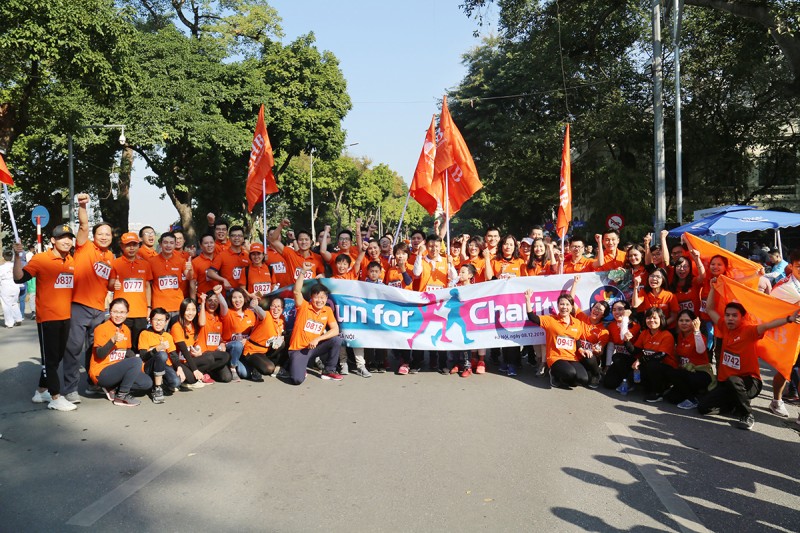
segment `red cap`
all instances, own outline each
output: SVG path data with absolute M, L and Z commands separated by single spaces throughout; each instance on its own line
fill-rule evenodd
M 258 253 L 256 252 L 264 253 L 264 246 L 260 243 L 252 243 L 250 246 L 249 253 Z

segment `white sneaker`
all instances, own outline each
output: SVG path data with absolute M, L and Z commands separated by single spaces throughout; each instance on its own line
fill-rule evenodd
M 354 373 L 362 377 L 366 378 L 370 378 L 373 374 L 364 366 L 361 366 L 357 367 Z
M 770 411 L 779 416 L 783 417 L 788 418 L 790 415 L 784 404 L 783 400 L 773 400 L 769 406 Z
M 76 410 L 77 406 L 69 401 L 63 396 L 59 396 L 57 399 L 51 400 L 48 404 L 48 409 L 56 410 L 61 411 L 69 411 Z
M 32 398 L 32 403 L 48 403 L 53 400 L 50 394 L 49 391 L 38 392 L 38 388 Z
M 341 363 L 341 369 L 339 373 L 342 375 L 349 375 L 349 368 L 347 362 L 345 362 Z
M 78 392 L 76 391 L 72 391 L 74 392 L 69 393 L 63 396 L 67 399 L 66 400 L 74 404 L 81 403 L 81 398 Z

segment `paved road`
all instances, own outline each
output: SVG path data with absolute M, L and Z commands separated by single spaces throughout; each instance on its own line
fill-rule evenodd
M 585 390 L 551 390 L 545 380 L 533 378 L 529 368 L 517 379 L 495 374 L 462 378 L 431 373 L 403 376 L 384 374 L 365 379 L 353 375 L 338 383 L 314 378 L 297 388 L 269 378 L 263 383 L 219 384 L 170 397 L 163 406 L 146 402 L 134 409 L 114 407 L 105 400 L 85 398 L 76 412 L 57 413 L 30 402 L 38 371 L 38 348 L 32 323 L 2 333 L 0 345 L 0 531 L 326 531 L 800 531 L 799 435 L 794 420 L 784 421 L 767 412 L 769 386 L 757 401 L 756 429 L 750 432 L 735 429 L 727 417 L 702 418 L 665 404 L 648 405 L 638 396 Z

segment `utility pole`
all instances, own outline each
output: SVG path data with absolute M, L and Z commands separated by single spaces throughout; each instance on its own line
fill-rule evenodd
M 661 9 L 660 0 L 652 0 L 653 61 L 652 65 L 653 73 L 653 101 L 654 123 L 654 168 L 655 190 L 655 211 L 654 228 L 656 236 L 665 227 L 666 219 L 666 200 L 664 159 L 665 161 L 663 121 L 663 110 L 662 91 L 663 79 L 661 33 Z

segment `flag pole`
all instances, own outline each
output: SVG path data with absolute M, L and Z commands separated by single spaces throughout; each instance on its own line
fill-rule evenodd
M 262 206 L 263 228 L 262 243 L 265 248 L 265 253 L 266 255 L 267 237 L 267 230 L 268 232 L 266 221 L 266 181 L 264 176 L 262 179 Z
M 7 185 L 4 182 L 3 188 L 8 209 L 11 223 L 14 235 L 15 242 L 19 243 L 21 242 L 19 237 L 17 228 L 13 212 Z
M 394 245 L 398 244 L 402 225 L 404 220 L 404 216 L 406 212 L 410 197 L 411 191 L 409 187 L 409 191 L 406 198 L 404 207 L 399 220 L 397 229 L 394 236 Z
M 559 274 L 563 274 L 564 263 L 565 259 L 565 241 L 566 231 L 563 236 L 561 238 L 561 257 L 562 259 L 559 264 Z
M 446 265 L 449 276 L 450 268 L 450 234 L 449 195 L 449 175 L 448 170 L 445 170 L 445 213 L 446 235 L 447 235 L 446 242 Z

